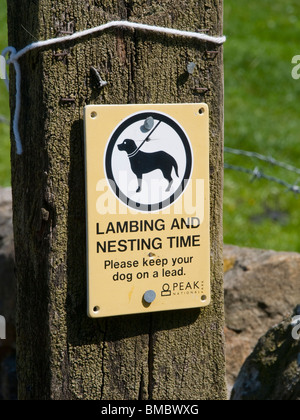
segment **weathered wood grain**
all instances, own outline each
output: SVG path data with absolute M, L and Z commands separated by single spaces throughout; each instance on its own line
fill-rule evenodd
M 23 156 L 16 156 L 12 146 L 12 172 L 17 275 L 18 279 L 18 365 L 20 399 L 218 399 L 226 399 L 223 324 L 222 221 L 223 143 L 223 75 L 222 48 L 189 40 L 126 30 L 111 30 L 106 33 L 61 46 L 33 52 L 22 58 L 22 108 L 20 128 L 24 149 Z M 206 309 L 114 318 L 98 321 L 88 319 L 86 313 L 85 208 L 83 132 L 83 108 L 86 104 L 187 103 L 204 101 L 209 104 L 211 115 L 211 245 L 213 304 Z M 193 31 L 205 29 L 212 35 L 222 34 L 222 0 L 117 0 L 51 0 L 9 0 L 8 6 L 9 43 L 19 49 L 34 41 L 57 36 L 63 31 L 78 31 L 113 20 L 123 19 Z M 100 91 L 90 69 L 91 65 L 97 68 L 109 85 Z M 192 77 L 186 75 L 187 64 L 192 61 L 198 65 Z M 11 82 L 11 111 L 15 110 L 13 76 Z M 69 53 L 64 58 L 53 54 L 65 50 Z M 74 98 L 74 103 L 65 103 L 61 98 Z M 205 52 L 212 49 L 220 52 L 211 56 Z

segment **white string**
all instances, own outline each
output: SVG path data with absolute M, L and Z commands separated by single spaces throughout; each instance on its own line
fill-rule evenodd
M 16 76 L 15 75 L 16 81 L 16 100 L 14 117 L 13 122 L 13 130 L 15 139 L 16 147 L 16 151 L 18 155 L 21 155 L 23 152 L 22 142 L 19 130 L 19 122 L 21 110 L 21 68 L 19 63 L 15 60 L 14 65 Z M 9 52 L 12 59 L 17 53 L 16 49 L 13 47 L 8 47 L 4 49 L 1 55 L 5 57 Z M 9 85 L 8 78 L 6 78 L 6 84 L 9 91 Z
M 23 151 L 21 139 L 19 131 L 19 123 L 21 107 L 21 68 L 18 62 L 20 58 L 30 51 L 62 43 L 68 42 L 110 29 L 118 27 L 135 29 L 136 30 L 141 30 L 182 37 L 194 39 L 205 42 L 210 42 L 219 45 L 221 45 L 226 42 L 226 36 L 216 37 L 205 34 L 174 29 L 125 21 L 113 21 L 106 24 L 72 34 L 72 35 L 50 39 L 48 40 L 35 42 L 27 46 L 18 52 L 14 47 L 8 47 L 0 54 L 6 59 L 7 54 L 11 54 L 6 64 L 13 64 L 16 72 L 16 106 L 13 124 L 13 129 L 17 150 L 17 154 L 21 155 Z

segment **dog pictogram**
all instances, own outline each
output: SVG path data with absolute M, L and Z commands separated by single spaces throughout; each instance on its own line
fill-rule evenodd
M 127 152 L 127 153 L 133 173 L 137 176 L 138 184 L 138 188 L 136 192 L 139 193 L 142 191 L 142 185 L 143 175 L 150 173 L 158 169 L 161 171 L 164 177 L 169 182 L 166 192 L 170 191 L 173 184 L 172 171 L 174 170 L 179 179 L 178 165 L 175 159 L 170 155 L 164 151 L 160 151 L 152 153 L 146 153 L 140 150 L 144 144 L 150 140 L 151 136 L 160 125 L 161 121 L 159 122 L 143 142 L 141 146 L 137 147 L 133 139 L 125 139 L 122 144 L 118 145 L 118 150 Z M 145 122 L 143 128 L 146 132 L 152 125 L 153 118 L 149 117 Z
M 170 206 L 183 194 L 191 176 L 193 160 L 191 147 L 188 137 L 178 122 L 165 114 L 153 111 L 136 113 L 130 116 L 122 121 L 116 128 L 108 142 L 105 159 L 106 175 L 112 189 L 116 196 L 129 207 L 145 212 L 156 211 Z
M 138 186 L 137 193 L 142 192 L 142 183 L 143 175 L 154 171 L 160 169 L 164 177 L 169 183 L 168 187 L 165 192 L 170 192 L 173 182 L 172 171 L 174 169 L 177 177 L 179 177 L 178 170 L 178 166 L 176 160 L 172 156 L 165 152 L 161 151 L 153 153 L 146 153 L 139 150 L 134 141 L 130 139 L 126 139 L 122 144 L 118 146 L 119 150 L 127 152 L 130 162 L 132 170 L 137 177 L 138 181 Z

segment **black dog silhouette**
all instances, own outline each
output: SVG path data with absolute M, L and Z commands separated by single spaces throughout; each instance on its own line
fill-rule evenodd
M 179 177 L 178 170 L 178 165 L 175 159 L 167 153 L 162 151 L 158 152 L 150 153 L 145 153 L 139 150 L 136 145 L 134 141 L 130 139 L 126 139 L 122 144 L 118 145 L 118 150 L 127 152 L 130 162 L 132 170 L 137 177 L 138 181 L 138 186 L 137 193 L 142 192 L 142 183 L 143 175 L 154 171 L 158 169 L 161 170 L 164 177 L 169 183 L 166 193 L 170 191 L 173 183 L 172 172 L 173 167 L 178 178 Z

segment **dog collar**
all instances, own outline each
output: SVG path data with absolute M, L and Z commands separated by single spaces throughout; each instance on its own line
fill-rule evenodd
M 137 155 L 140 150 L 141 149 L 136 149 L 132 154 L 131 152 L 129 156 L 128 154 L 129 159 L 130 159 Z
M 129 159 L 130 159 L 136 156 L 138 153 L 140 149 L 141 148 L 137 148 L 134 152 L 128 155 Z

